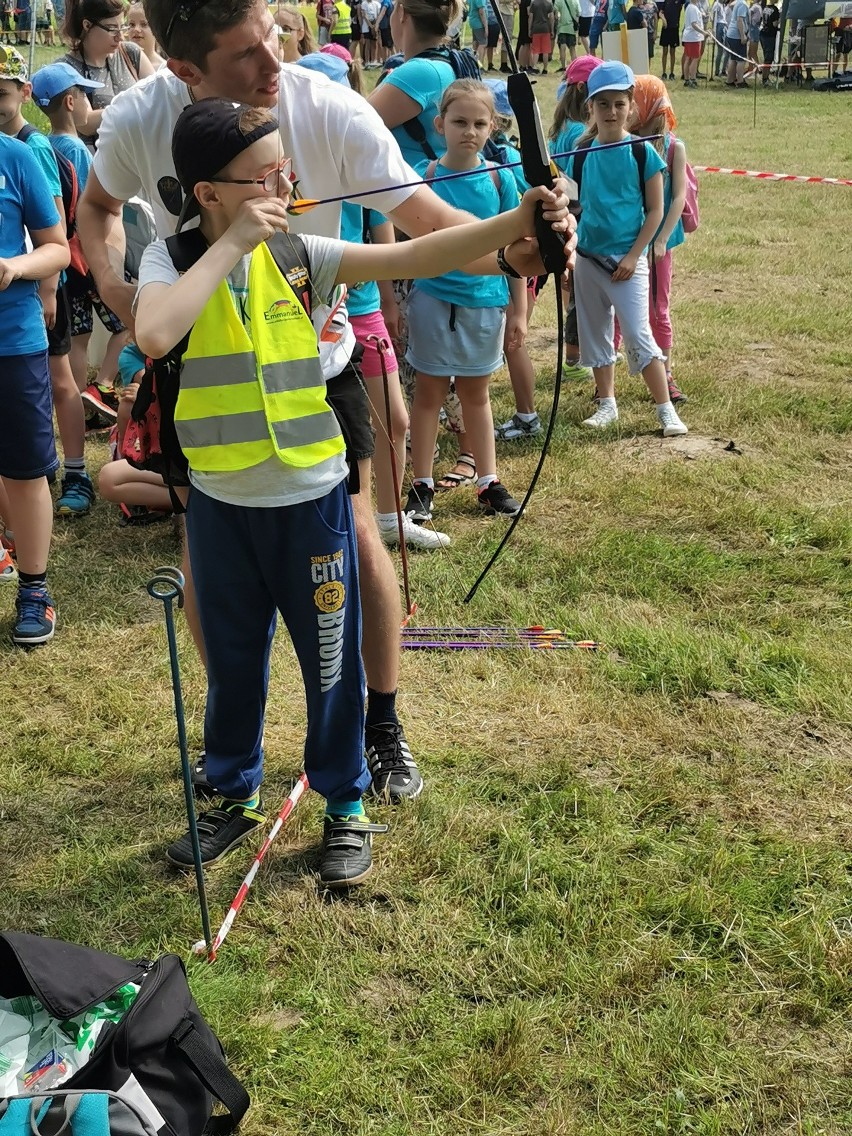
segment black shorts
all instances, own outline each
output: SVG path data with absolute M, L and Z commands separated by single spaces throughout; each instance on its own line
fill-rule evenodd
M 579 16 L 578 32 L 579 36 L 587 38 L 589 35 L 591 28 L 592 17 Z
M 55 448 L 51 383 L 46 351 L 25 355 L 0 357 L 0 397 L 4 411 L 0 417 L 0 476 L 16 480 L 33 480 L 56 471 L 59 464 Z
M 500 38 L 500 29 L 498 24 L 489 23 L 488 26 L 487 43 L 487 47 L 492 49 L 497 46 Z
M 358 344 L 348 365 L 341 373 L 327 381 L 327 402 L 335 413 L 346 443 L 347 460 L 351 466 L 355 462 L 372 458 L 375 451 L 375 433 L 372 426 L 369 401 L 358 364 L 363 350 Z
M 671 48 L 675 48 L 680 46 L 679 29 L 676 27 L 666 27 L 661 30 L 659 41 L 660 47 Z
M 67 291 L 67 284 L 61 284 L 57 292 L 57 301 L 56 318 L 53 328 L 47 329 L 48 349 L 48 356 L 57 357 L 69 354 L 71 347 L 71 315 L 70 304 Z
M 381 43 L 384 48 L 391 49 L 393 46 L 393 40 L 390 28 L 380 28 L 380 33 Z

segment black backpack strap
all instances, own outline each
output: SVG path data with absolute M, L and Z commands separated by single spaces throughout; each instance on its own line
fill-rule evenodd
M 312 310 L 312 295 L 310 263 L 305 242 L 296 234 L 277 233 L 266 243 L 276 265 L 284 278 L 293 290 L 310 319 Z
M 425 129 L 417 116 L 416 116 L 401 125 L 412 140 L 420 146 L 425 156 L 431 161 L 437 160 L 438 155 L 431 146 L 426 137 Z M 448 48 L 429 48 L 417 54 L 414 58 L 443 61 L 450 65 L 456 77 L 461 77 L 454 64 L 453 54 Z
M 631 144 L 633 155 L 637 165 L 640 189 L 642 194 L 643 208 L 646 214 L 648 210 L 646 195 L 646 183 L 645 179 L 646 161 L 647 154 L 645 142 L 641 140 L 634 140 Z
M 190 1020 L 185 1019 L 172 1035 L 173 1041 L 212 1095 L 227 1108 L 228 1116 L 212 1116 L 205 1129 L 205 1134 L 224 1136 L 236 1129 L 250 1105 L 250 1098 L 243 1085 L 229 1069 L 222 1056 L 205 1041 Z
M 580 200 L 580 196 L 582 181 L 582 173 L 585 162 L 588 155 L 588 151 L 591 145 L 591 141 L 582 146 L 574 147 L 578 152 L 575 153 L 572 165 L 572 177 L 577 186 L 577 199 Z
M 36 133 L 36 129 L 31 123 L 26 123 L 17 134 L 16 137 L 19 141 L 26 143 L 27 139 Z

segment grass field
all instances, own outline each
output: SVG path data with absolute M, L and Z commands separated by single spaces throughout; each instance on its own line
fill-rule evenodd
M 589 437 L 578 424 L 590 409 L 587 386 L 565 385 L 550 460 L 515 539 L 469 609 L 458 603 L 499 537 L 500 526 L 477 516 L 470 490 L 439 501 L 438 525 L 454 536 L 448 555 L 412 557 L 412 581 L 421 623 L 542 623 L 606 643 L 604 652 L 405 654 L 399 707 L 428 788 L 413 808 L 371 813 L 393 827 L 375 846 L 376 871 L 367 886 L 342 899 L 319 895 L 313 875 L 320 830 L 318 801 L 303 803 L 273 849 L 219 960 L 212 968 L 187 955 L 200 933 L 192 883 L 167 871 L 162 850 L 184 824 L 162 611 L 143 588 L 155 566 L 180 557 L 172 528 L 118 529 L 115 508 L 100 502 L 89 519 L 56 526 L 51 576 L 62 624 L 52 646 L 26 655 L 6 645 L 14 591 L 5 588 L 0 615 L 5 762 L 0 787 L 5 923 L 133 956 L 171 950 L 187 958 L 193 990 L 254 1096 L 245 1136 L 460 1136 L 846 1135 L 851 1130 L 852 1020 L 850 569 L 852 562 L 848 224 L 852 189 L 701 175 L 702 227 L 675 256 L 676 377 L 688 393 L 689 446 L 659 439 L 644 386 L 618 374 L 621 420 L 614 435 Z M 675 94 L 680 133 L 694 163 L 852 178 L 848 100 L 804 91 L 759 92 L 755 130 L 751 94 L 711 87 Z M 276 811 L 300 765 L 304 706 L 294 657 L 283 633 L 276 646 L 267 731 L 267 804 Z M 551 287 L 538 307 L 531 333 L 542 414 L 551 404 L 556 335 Z M 183 670 L 192 746 L 200 746 L 204 677 L 181 628 Z M 223 915 L 250 860 L 249 848 L 208 875 L 214 920 Z M 533 443 L 504 445 L 499 456 L 510 488 L 523 491 L 539 454 Z M 494 383 L 495 417 L 513 409 L 504 373 Z M 552 109 L 556 77 L 538 84 L 544 108 Z M 107 457 L 101 441 L 87 450 L 95 467 Z

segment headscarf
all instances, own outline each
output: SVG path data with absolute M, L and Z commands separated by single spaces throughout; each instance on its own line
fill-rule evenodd
M 635 112 L 633 118 L 633 126 L 644 127 L 662 113 L 665 117 L 667 132 L 673 132 L 678 124 L 666 86 L 660 78 L 654 75 L 644 74 L 635 77 L 634 96 Z

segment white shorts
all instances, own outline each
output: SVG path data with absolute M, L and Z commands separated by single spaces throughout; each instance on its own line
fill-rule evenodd
M 638 374 L 654 359 L 664 360 L 665 355 L 654 340 L 649 321 L 649 268 L 646 256 L 639 257 L 634 275 L 627 281 L 613 282 L 610 273 L 591 260 L 577 255 L 574 277 L 574 288 L 581 362 L 588 367 L 604 367 L 615 363 L 614 332 L 614 315 L 618 317 L 630 374 Z

